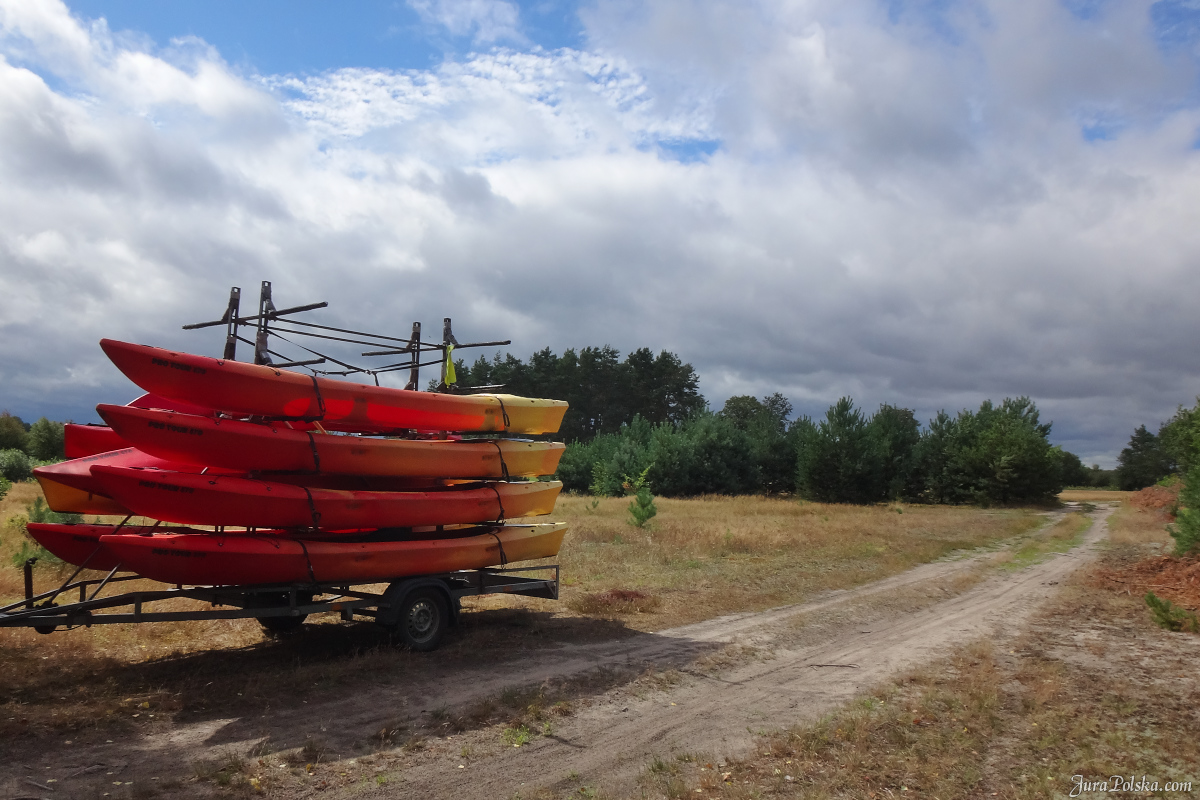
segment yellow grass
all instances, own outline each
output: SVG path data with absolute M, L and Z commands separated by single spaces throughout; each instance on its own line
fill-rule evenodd
M 1145 544 L 1174 545 L 1174 541 L 1169 535 L 1166 528 L 1167 518 L 1161 511 L 1138 509 L 1128 504 L 1123 504 L 1109 519 L 1109 542 L 1120 545 L 1140 545 Z
M 1057 495 L 1060 500 L 1066 502 L 1125 502 L 1134 492 L 1113 490 L 1091 489 L 1080 489 L 1078 490 L 1066 490 Z
M 593 509 L 593 498 L 567 495 L 560 499 L 555 516 L 571 526 L 557 561 L 562 565 L 564 580 L 563 600 L 574 607 L 588 607 L 579 597 L 615 589 L 639 590 L 661 600 L 654 613 L 624 615 L 625 624 L 641 630 L 654 630 L 734 612 L 752 611 L 800 601 L 821 591 L 845 588 L 876 580 L 957 551 L 990 546 L 1038 527 L 1044 519 L 1032 511 L 902 505 L 850 506 L 807 503 L 789 499 L 754 497 L 707 497 L 695 499 L 657 499 L 658 514 L 645 529 L 629 524 L 629 498 L 605 498 Z

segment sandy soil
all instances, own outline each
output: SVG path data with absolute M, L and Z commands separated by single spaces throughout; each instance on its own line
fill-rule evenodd
M 331 691 L 281 707 L 230 716 L 193 715 L 158 720 L 124 735 L 101 729 L 66 743 L 40 741 L 5 745 L 0 771 L 0 797 L 130 796 L 209 796 L 236 790 L 195 778 L 198 764 L 248 760 L 270 770 L 277 779 L 256 779 L 257 790 L 274 797 L 339 796 L 487 798 L 567 794 L 584 785 L 617 795 L 629 792 L 651 757 L 690 753 L 714 762 L 747 751 L 756 733 L 813 718 L 901 670 L 936 657 L 971 639 L 1015 633 L 1067 575 L 1092 556 L 1096 542 L 1104 537 L 1109 509 L 1101 508 L 1082 546 L 1017 572 L 981 572 L 981 558 L 933 563 L 855 590 L 832 593 L 808 603 L 755 614 L 734 615 L 660 632 L 586 644 L 562 643 L 509 656 L 485 654 L 447 666 L 433 653 L 402 680 L 388 680 L 372 691 Z M 573 714 L 559 718 L 519 748 L 504 742 L 496 725 L 439 737 L 439 722 L 515 685 L 576 679 L 583 686 L 595 675 L 610 677 L 593 683 L 608 690 L 581 691 Z M 421 748 L 371 743 L 378 730 L 402 729 L 423 735 Z M 280 752 L 306 744 L 317 763 L 311 771 L 294 755 L 286 762 Z M 640 676 L 637 681 L 611 680 L 612 675 Z M 242 780 L 239 795 L 256 792 Z

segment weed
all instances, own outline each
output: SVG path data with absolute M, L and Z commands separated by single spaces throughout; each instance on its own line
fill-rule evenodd
M 426 746 L 426 740 L 419 735 L 414 734 L 407 739 L 403 745 L 404 752 L 417 752 L 423 750 Z
M 228 786 L 235 782 L 245 771 L 247 767 L 247 760 L 232 750 L 226 750 L 218 760 L 198 762 L 192 766 L 197 779 L 215 783 L 220 786 Z
M 323 758 L 326 751 L 326 744 L 322 741 L 309 737 L 305 741 L 300 750 L 298 756 L 303 763 L 310 764 L 315 764 L 320 762 Z
M 501 737 L 503 742 L 514 747 L 519 747 L 528 743 L 532 739 L 532 734 L 529 728 L 525 724 L 520 724 L 516 726 L 505 728 L 502 732 Z

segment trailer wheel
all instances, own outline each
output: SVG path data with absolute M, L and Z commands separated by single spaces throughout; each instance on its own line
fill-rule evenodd
M 440 643 L 448 623 L 449 616 L 444 597 L 435 589 L 426 587 L 417 589 L 407 595 L 399 609 L 396 630 L 407 645 L 415 651 L 427 652 L 435 649 Z
M 300 630 L 308 615 L 302 614 L 291 616 L 281 616 L 259 617 L 258 621 L 266 634 L 274 636 L 283 636 L 296 633 Z M 270 593 L 259 593 L 247 595 L 246 608 L 273 608 L 288 607 L 291 601 L 287 592 L 272 592 Z M 313 599 L 313 594 L 300 592 L 296 597 L 297 604 L 303 605 L 311 603 Z
M 287 616 L 263 617 L 257 619 L 266 633 L 273 636 L 285 636 L 298 632 L 302 627 L 307 615 Z

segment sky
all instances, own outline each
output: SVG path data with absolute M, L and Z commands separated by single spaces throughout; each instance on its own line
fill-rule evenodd
M 716 409 L 731 395 L 784 393 L 799 412 L 817 416 L 844 394 L 869 411 L 883 402 L 915 409 L 919 418 L 1028 394 L 1054 424 L 1051 439 L 1089 462 L 1111 467 L 1136 425 L 1153 429 L 1200 392 L 1200 0 L 707 0 L 544 0 L 417 0 L 336 4 L 306 0 L 131 2 L 123 0 L 0 0 L 0 406 L 21 417 L 95 421 L 94 404 L 126 402 L 139 394 L 96 346 L 103 336 L 219 356 L 221 330 L 181 331 L 181 324 L 217 318 L 234 284 L 253 306 L 260 280 L 272 280 L 278 307 L 328 300 L 310 321 L 405 336 L 415 319 L 436 335 L 448 315 L 460 341 L 510 339 L 513 355 L 598 345 L 673 351 L 697 369 L 703 394 Z

